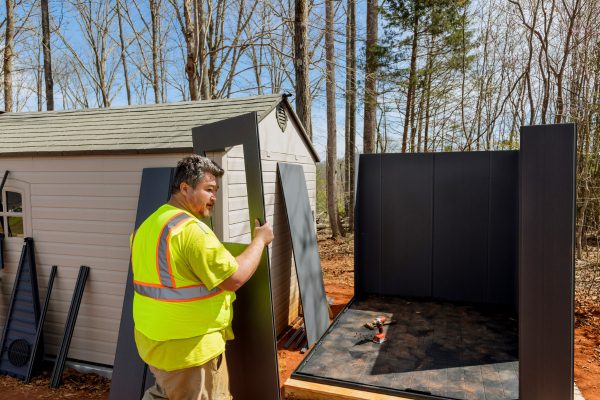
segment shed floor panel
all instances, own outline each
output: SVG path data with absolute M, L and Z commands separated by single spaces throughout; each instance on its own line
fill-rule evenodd
M 295 373 L 296 379 L 304 376 L 319 377 L 395 390 L 414 390 L 452 399 L 499 400 L 518 399 L 518 334 L 516 313 L 512 309 L 495 307 L 384 297 L 369 297 L 354 302 L 338 319 L 334 325 L 315 347 Z M 370 340 L 376 332 L 365 327 L 365 323 L 373 321 L 377 316 L 384 316 L 397 322 L 385 327 L 387 341 L 382 344 L 376 344 Z

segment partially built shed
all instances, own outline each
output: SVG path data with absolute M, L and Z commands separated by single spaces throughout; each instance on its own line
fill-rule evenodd
M 519 150 L 407 154 L 364 154 L 360 156 L 356 193 L 355 278 L 355 297 L 314 347 L 286 384 L 286 392 L 296 399 L 362 399 L 563 400 L 573 399 L 573 322 L 576 159 L 576 130 L 573 124 L 522 126 Z M 364 326 L 378 318 L 385 341 Z M 382 318 L 394 323 L 383 327 Z
M 52 265 L 59 266 L 45 327 L 45 341 L 48 354 L 55 353 L 62 334 L 79 266 L 88 264 L 91 268 L 68 358 L 111 366 L 114 360 L 129 262 L 129 236 L 133 231 L 143 168 L 173 167 L 181 157 L 193 152 L 192 129 L 250 113 L 256 113 L 266 216 L 273 224 L 276 238 L 269 253 L 276 330 L 280 331 L 297 316 L 299 299 L 288 226 L 277 178 L 277 161 L 303 165 L 313 215 L 316 203 L 315 174 L 318 156 L 284 95 L 270 95 L 234 99 L 100 109 L 31 113 L 9 113 L 0 115 L 0 171 L 10 170 L 2 195 L 4 210 L 0 210 L 0 230 L 5 233 L 5 268 L 0 286 L 0 324 L 4 322 L 24 236 L 36 240 L 36 255 L 41 296 L 45 295 L 45 285 Z M 232 146 L 223 151 L 208 153 L 226 169 L 213 219 L 213 226 L 218 236 L 229 242 L 246 243 L 250 242 L 250 226 L 243 154 L 241 146 Z

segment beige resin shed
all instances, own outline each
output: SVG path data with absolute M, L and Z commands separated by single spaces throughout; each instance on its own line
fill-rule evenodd
M 111 366 L 114 360 L 129 261 L 129 239 L 135 220 L 142 170 L 148 167 L 173 167 L 182 156 L 192 152 L 192 128 L 251 112 L 257 112 L 267 220 L 273 223 L 276 238 L 271 246 L 271 273 L 276 329 L 278 333 L 297 317 L 299 299 L 288 226 L 280 187 L 277 182 L 277 161 L 299 164 L 304 168 L 313 216 L 316 205 L 316 165 L 318 157 L 297 117 L 283 95 L 269 95 L 244 98 L 102 109 L 48 112 L 0 114 L 0 175 L 10 170 L 2 195 L 4 207 L 0 214 L 1 228 L 5 233 L 5 267 L 0 285 L 0 324 L 4 325 L 24 237 L 34 237 L 40 298 L 44 298 L 51 265 L 57 265 L 58 269 L 44 330 L 46 354 L 56 354 L 62 335 L 80 264 L 91 267 L 68 356 L 71 359 Z M 242 149 L 236 146 L 210 156 L 226 169 L 213 219 L 215 231 L 224 241 L 250 243 L 250 230 Z

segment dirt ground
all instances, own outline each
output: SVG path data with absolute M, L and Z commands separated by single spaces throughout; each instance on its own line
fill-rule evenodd
M 600 273 L 598 265 L 595 261 L 600 254 L 600 249 L 586 255 L 586 261 L 578 261 L 576 278 L 575 339 L 575 380 L 586 400 L 600 400 L 600 301 Z M 50 370 L 33 379 L 32 383 L 26 385 L 19 380 L 5 376 L 0 376 L 0 399 L 23 400 L 52 399 L 107 400 L 111 381 L 93 374 L 84 374 L 68 369 L 63 373 L 63 385 L 57 389 L 48 389 Z M 353 270 L 353 241 L 351 237 L 337 241 L 329 240 L 325 231 L 319 234 L 319 248 L 323 271 L 325 288 L 334 315 L 340 312 L 352 297 L 354 281 Z M 282 386 L 305 356 L 292 345 L 289 349 L 282 348 L 294 330 L 290 329 L 278 340 L 278 352 L 280 372 L 280 381 Z

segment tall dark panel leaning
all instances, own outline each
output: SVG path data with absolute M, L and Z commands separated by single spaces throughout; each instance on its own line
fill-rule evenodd
M 309 202 L 309 197 L 304 174 L 304 168 L 300 165 L 278 163 L 278 172 L 283 195 L 295 262 L 307 338 L 307 346 L 311 347 L 323 334 L 329 326 L 329 310 L 326 297 L 317 243 L 316 230 Z
M 520 197 L 519 292 L 519 328 L 520 400 L 573 400 L 573 305 L 575 213 L 576 153 L 576 133 L 574 124 L 521 127 L 520 173 Z
M 261 399 L 268 400 L 280 398 L 274 315 L 271 291 L 269 249 L 266 248 L 256 271 L 250 280 L 236 292 L 237 299 L 234 303 L 234 314 L 232 326 L 236 339 L 227 343 L 227 361 L 229 368 L 231 393 L 236 400 L 248 400 Z M 258 130 L 257 114 L 253 112 L 234 117 L 221 121 L 193 128 L 192 133 L 194 153 L 202 155 L 210 151 L 221 151 L 232 146 L 243 145 L 244 162 L 246 177 L 249 218 L 252 226 L 256 217 L 261 221 L 265 221 L 265 210 Z M 257 360 L 260 360 L 260 368 L 257 368 Z
M 133 292 L 132 271 L 130 265 L 127 279 L 115 359 L 109 400 L 134 400 L 141 399 L 145 390 L 154 383 L 153 377 L 146 365 L 139 356 L 134 339 L 134 328 L 132 312 L 133 302 Z M 151 214 L 169 199 L 169 191 L 172 178 L 175 168 L 145 168 L 142 173 L 141 183 L 135 225 L 135 230 Z

